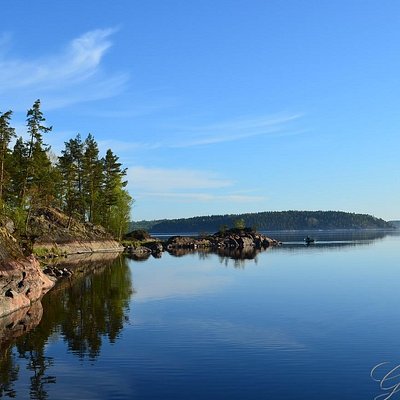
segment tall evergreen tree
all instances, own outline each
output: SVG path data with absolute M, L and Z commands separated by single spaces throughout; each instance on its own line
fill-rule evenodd
M 53 127 L 47 127 L 42 124 L 46 121 L 40 108 L 40 101 L 38 98 L 34 103 L 31 109 L 27 110 L 27 130 L 29 137 L 27 144 L 27 159 L 25 175 L 21 195 L 21 205 L 25 202 L 28 190 L 30 192 L 30 196 L 34 196 L 36 198 L 41 191 L 44 195 L 46 198 L 51 190 L 48 186 L 51 182 L 47 178 L 52 175 L 50 160 L 48 158 L 47 151 L 51 148 L 43 143 L 43 134 L 50 132 Z
M 111 149 L 108 149 L 105 157 L 102 161 L 103 165 L 103 178 L 102 199 L 101 203 L 102 211 L 102 225 L 108 230 L 113 233 L 119 239 L 128 228 L 132 200 L 129 194 L 124 188 L 128 182 L 122 179 L 126 176 L 126 169 L 121 168 L 122 164 L 118 162 L 119 158 L 113 153 Z
M 66 213 L 71 217 L 74 216 L 80 219 L 84 220 L 85 216 L 84 210 L 83 191 L 83 145 L 79 133 L 75 139 L 71 139 L 67 142 L 65 142 L 65 148 L 62 152 L 62 154 L 58 159 L 58 168 L 63 180 L 63 186 L 61 195 L 63 208 Z
M 31 109 L 27 110 L 27 126 L 29 138 L 29 144 L 28 148 L 29 150 L 28 154 L 28 158 L 32 157 L 35 142 L 37 143 L 42 147 L 46 147 L 43 142 L 43 134 L 51 131 L 53 127 L 47 127 L 41 123 L 46 121 L 40 108 L 40 101 L 38 98 L 34 103 Z
M 127 182 L 122 180 L 126 173 L 126 169 L 121 169 L 122 164 L 118 162 L 119 158 L 115 155 L 113 153 L 111 149 L 108 149 L 105 157 L 102 161 L 103 165 L 103 179 L 102 202 L 104 207 L 103 218 L 104 223 L 107 224 L 111 211 L 112 206 L 116 204 L 118 199 L 119 191 L 122 188 L 126 186 Z
M 82 171 L 83 183 L 83 194 L 85 206 L 85 213 L 88 221 L 94 223 L 98 223 L 101 216 L 96 213 L 96 207 L 99 203 L 102 184 L 102 164 L 99 158 L 99 152 L 97 143 L 92 135 L 90 133 L 84 142 L 83 167 Z
M 47 127 L 40 106 L 40 100 L 37 100 L 27 112 L 27 127 L 28 141 L 19 136 L 11 152 L 9 145 L 16 133 L 10 125 L 12 110 L 0 114 L 0 205 L 2 210 L 14 219 L 20 234 L 26 234 L 31 213 L 35 208 L 51 206 L 61 207 L 71 217 L 77 217 L 96 224 L 102 224 L 118 238 L 128 228 L 132 199 L 125 188 L 127 183 L 124 179 L 126 172 L 122 167 L 117 156 L 111 150 L 107 151 L 105 157 L 100 160 L 98 145 L 90 133 L 83 143 L 80 134 L 66 142 L 60 158 L 50 154 L 50 146 L 44 144 L 43 135 L 51 131 L 53 127 Z
M 28 158 L 28 150 L 26 145 L 22 137 L 19 137 L 14 145 L 13 150 L 11 156 L 12 162 L 10 166 L 10 173 L 11 177 L 10 182 L 10 190 L 11 194 L 10 199 L 13 206 L 17 206 L 21 205 L 22 201 L 21 200 L 24 188 L 25 183 Z
M 9 152 L 9 148 L 8 147 L 11 140 L 15 135 L 15 129 L 10 126 L 10 121 L 12 112 L 11 110 L 4 113 L 0 113 L 0 202 L 3 203 L 4 194 L 4 188 L 9 172 L 6 167 L 6 159 Z

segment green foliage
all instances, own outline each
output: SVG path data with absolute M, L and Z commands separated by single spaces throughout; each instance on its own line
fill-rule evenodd
M 101 216 L 96 207 L 99 206 L 101 199 L 100 194 L 103 181 L 102 168 L 102 164 L 99 158 L 99 151 L 98 146 L 93 136 L 89 134 L 84 143 L 83 164 L 82 176 L 83 178 L 83 197 L 85 212 L 85 216 L 89 222 L 96 223 L 100 223 Z
M 20 233 L 24 233 L 25 231 L 25 226 L 28 213 L 27 209 L 24 207 L 18 206 L 14 206 L 16 207 L 7 207 L 6 215 L 10 218 L 11 218 L 14 223 L 16 231 Z
M 234 228 L 238 229 L 241 230 L 239 229 L 244 229 L 246 226 L 245 220 L 242 218 L 235 220 L 234 224 Z
M 226 234 L 224 233 L 228 230 L 228 226 L 226 224 L 222 224 L 219 228 L 219 233 L 224 234 Z
M 21 206 L 22 202 L 22 194 L 24 189 L 27 171 L 28 157 L 28 151 L 27 147 L 24 142 L 22 137 L 19 137 L 16 142 L 13 149 L 10 159 L 10 175 L 9 190 L 10 192 L 7 200 L 14 206 Z
M 48 154 L 50 147 L 43 143 L 43 134 L 50 132 L 53 127 L 47 127 L 42 124 L 46 121 L 40 108 L 40 100 L 36 100 L 31 108 L 27 112 L 27 131 L 29 136 L 29 140 L 25 145 L 24 151 L 27 155 L 25 161 L 22 189 L 20 195 L 21 204 L 25 202 L 27 197 L 30 203 L 37 204 L 39 203 L 45 205 L 55 196 L 52 176 L 53 174 L 53 167 L 49 159 Z
M 334 211 L 285 211 L 281 212 L 269 212 L 251 213 L 236 215 L 218 215 L 197 217 L 181 219 L 150 221 L 142 221 L 131 223 L 137 229 L 143 228 L 156 233 L 208 232 L 213 233 L 219 230 L 221 226 L 235 226 L 235 222 L 239 220 L 243 220 L 245 226 L 252 227 L 256 226 L 258 230 L 264 231 L 283 230 L 338 229 L 389 229 L 393 226 L 385 221 L 366 214 L 359 214 Z
M 101 224 L 118 239 L 129 229 L 130 212 L 133 200 L 125 188 L 127 182 L 123 179 L 127 170 L 122 168 L 117 156 L 109 148 L 104 158 L 100 158 L 98 144 L 90 133 L 82 143 L 80 135 L 66 142 L 60 156 L 56 158 L 50 154 L 50 147 L 44 143 L 43 136 L 53 129 L 45 125 L 46 120 L 40 108 L 40 100 L 36 100 L 31 108 L 27 112 L 27 142 L 20 136 L 16 141 L 12 150 L 8 147 L 15 134 L 14 129 L 10 126 L 11 110 L 0 114 L 0 213 L 13 219 L 20 234 L 26 233 L 29 220 L 34 210 L 44 207 L 60 207 L 69 217 L 68 228 L 72 217 L 96 224 Z
M 90 133 L 82 144 L 79 134 L 75 139 L 65 143 L 65 148 L 59 158 L 58 167 L 59 172 L 63 178 L 64 183 L 61 195 L 62 208 L 70 217 L 74 216 L 82 220 L 102 225 L 119 240 L 128 231 L 132 199 L 129 194 L 124 188 L 128 183 L 122 179 L 126 174 L 126 170 L 122 169 L 117 157 L 109 148 L 104 158 L 99 159 L 99 153 L 98 146 L 93 136 Z
M 78 134 L 75 139 L 71 139 L 67 142 L 65 142 L 65 149 L 60 153 L 62 154 L 58 159 L 58 170 L 63 182 L 62 187 L 58 191 L 60 200 L 64 210 L 70 217 L 74 216 L 79 218 L 80 220 L 84 220 L 85 212 L 85 205 L 83 195 L 83 160 L 84 144 L 82 143 L 80 135 Z
M 0 113 L 0 200 L 4 199 L 3 198 L 4 187 L 6 183 L 9 176 L 9 163 L 6 162 L 10 159 L 8 157 L 9 151 L 8 147 L 11 140 L 15 135 L 15 129 L 10 126 L 10 122 L 12 111 L 8 111 L 4 113 Z
M 102 218 L 101 222 L 103 226 L 107 227 L 116 237 L 120 239 L 124 233 L 129 229 L 129 217 L 132 200 L 127 191 L 123 189 L 128 183 L 122 179 L 126 174 L 126 169 L 121 169 L 121 163 L 118 162 L 118 157 L 108 148 L 105 158 L 102 159 L 103 173 L 102 192 L 102 196 L 100 204 Z

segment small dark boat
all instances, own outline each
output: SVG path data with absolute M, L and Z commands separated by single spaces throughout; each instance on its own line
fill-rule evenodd
M 304 239 L 304 240 L 307 245 L 308 245 L 315 242 L 315 239 L 308 236 Z

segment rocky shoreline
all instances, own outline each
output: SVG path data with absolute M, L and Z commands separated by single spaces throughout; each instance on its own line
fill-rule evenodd
M 41 258 L 56 258 L 60 256 L 66 256 L 76 254 L 90 254 L 95 253 L 118 252 L 124 251 L 124 247 L 117 241 L 109 239 L 105 240 L 78 240 L 63 242 L 42 242 L 36 243 L 33 247 L 33 252 Z
M 105 255 L 111 253 L 116 255 L 121 254 L 124 248 L 118 242 L 110 240 L 102 241 L 77 241 L 69 243 L 65 243 L 59 246 L 53 243 L 46 246 L 41 245 L 41 248 L 46 250 L 42 256 L 36 256 L 32 255 L 25 257 L 14 238 L 5 230 L 0 230 L 0 317 L 13 313 L 18 310 L 29 307 L 36 302 L 55 285 L 58 280 L 64 278 L 70 278 L 74 273 L 73 269 L 69 265 L 65 266 L 64 264 L 69 264 L 69 259 L 75 255 L 80 254 L 89 256 L 97 253 Z
M 38 300 L 49 290 L 54 286 L 54 281 L 44 274 L 38 260 L 32 255 L 25 257 L 20 247 L 15 238 L 11 235 L 7 229 L 2 227 L 0 230 L 0 317 L 22 308 L 30 306 L 34 302 Z
M 70 278 L 75 274 L 74 268 L 65 265 L 71 256 L 101 254 L 103 258 L 106 253 L 119 254 L 123 252 L 129 256 L 138 260 L 143 260 L 152 255 L 158 259 L 165 251 L 176 256 L 180 256 L 188 252 L 195 251 L 215 252 L 219 254 L 236 254 L 235 257 L 252 257 L 259 252 L 271 247 L 280 246 L 280 242 L 247 228 L 243 229 L 231 229 L 224 232 L 218 232 L 212 235 L 206 235 L 197 237 L 179 236 L 173 236 L 164 241 L 154 238 L 147 234 L 134 241 L 127 241 L 124 246 L 108 237 L 101 240 L 86 240 L 65 241 L 61 243 L 47 241 L 36 244 L 37 257 L 31 255 L 25 258 L 17 242 L 5 228 L 0 228 L 0 318 L 21 309 L 27 308 L 37 301 L 61 279 Z M 135 237 L 135 233 L 131 234 L 131 239 Z

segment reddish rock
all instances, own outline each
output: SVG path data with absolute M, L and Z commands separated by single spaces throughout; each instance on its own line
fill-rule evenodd
M 44 274 L 37 260 L 34 256 L 24 257 L 16 241 L 8 231 L 4 228 L 0 228 L 0 317 L 11 313 L 19 309 L 30 306 L 34 302 L 42 297 L 54 284 L 52 280 Z
M 1 263 L 0 268 L 0 317 L 11 313 L 19 309 L 30 306 L 34 302 L 40 299 L 48 290 L 54 286 L 54 281 L 44 274 L 37 260 L 32 256 L 23 259 L 6 261 Z

